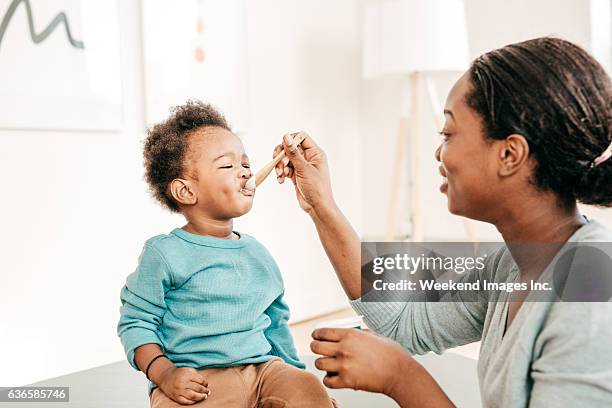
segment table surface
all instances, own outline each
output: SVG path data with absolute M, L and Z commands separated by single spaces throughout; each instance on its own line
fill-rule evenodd
M 31 384 L 33 386 L 70 386 L 70 403 L 30 403 L 26 402 L 16 403 L 0 403 L 0 407 L 24 408 L 35 407 L 57 407 L 102 408 L 148 408 L 147 381 L 142 373 L 135 371 L 125 360 Z M 451 353 L 438 356 L 433 354 L 415 357 L 434 377 L 454 403 L 459 407 L 481 407 L 475 360 Z M 394 401 L 383 395 L 351 390 L 328 390 L 330 395 L 337 399 L 342 408 L 375 408 L 397 407 Z M 306 363 L 307 369 L 322 378 L 324 374 L 314 368 L 314 356 L 305 356 L 301 359 Z

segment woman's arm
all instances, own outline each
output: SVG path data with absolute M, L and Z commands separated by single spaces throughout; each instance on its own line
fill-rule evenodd
M 326 356 L 317 360 L 316 368 L 338 373 L 338 376 L 326 376 L 324 382 L 328 387 L 360 389 L 388 394 L 403 407 L 430 406 L 441 407 L 453 406 L 434 379 L 396 342 L 364 331 L 336 329 L 320 329 L 313 333 L 314 341 L 311 346 L 313 352 Z M 278 182 L 283 183 L 286 177 L 292 179 L 299 204 L 313 219 L 323 246 L 347 295 L 353 300 L 361 296 L 361 251 L 359 238 L 334 201 L 325 155 L 310 137 L 306 136 L 300 147 L 293 145 L 292 138 L 285 136 L 282 145 L 276 147 L 274 157 L 284 148 L 287 156 L 277 167 Z M 479 339 L 486 306 L 479 304 L 474 307 L 464 304 L 442 303 L 432 306 L 437 313 L 432 319 L 427 304 L 413 302 L 405 303 L 364 302 L 362 311 L 373 318 L 366 321 L 370 327 L 401 342 L 407 350 L 442 350 L 445 346 L 462 344 Z M 361 302 L 353 301 L 353 307 Z
M 281 184 L 287 177 L 292 180 L 300 206 L 310 215 L 315 223 L 321 242 L 349 299 L 358 299 L 361 295 L 361 256 L 360 239 L 335 203 L 332 193 L 327 161 L 324 153 L 310 136 L 306 136 L 299 148 L 290 143 L 292 138 L 285 136 L 282 145 L 276 146 L 275 157 L 284 147 L 287 157 L 277 165 L 278 180 Z M 474 342 L 480 339 L 487 307 L 486 302 L 463 302 L 459 292 L 452 301 L 435 303 L 413 302 L 362 302 L 358 300 L 351 302 L 352 307 L 360 314 L 364 315 L 365 321 L 371 329 L 401 343 L 409 352 L 420 354 L 430 351 L 441 353 L 447 348 Z
M 347 296 L 352 300 L 359 298 L 361 295 L 360 261 L 361 257 L 360 248 L 360 241 L 358 236 L 344 215 L 334 203 L 321 205 L 314 209 L 310 214 L 318 233 L 321 242 Z

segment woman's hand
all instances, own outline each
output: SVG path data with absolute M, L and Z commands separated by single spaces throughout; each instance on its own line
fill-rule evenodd
M 373 334 L 371 332 L 354 329 L 323 328 L 315 330 L 312 334 L 314 340 L 311 344 L 311 351 L 324 356 L 314 361 L 317 368 L 328 372 L 323 381 L 328 388 L 349 388 L 385 394 L 395 400 L 402 408 L 415 407 L 455 407 L 430 374 L 399 344 L 387 338 Z
M 294 183 L 297 198 L 302 209 L 311 215 L 320 207 L 333 204 L 333 198 L 327 162 L 325 154 L 310 136 L 306 135 L 302 143 L 297 147 L 293 142 L 293 135 L 284 135 L 283 144 L 277 146 L 274 151 L 273 157 L 275 157 L 284 149 L 287 156 L 276 165 L 277 181 L 282 184 L 287 177 Z
M 323 328 L 313 331 L 312 336 L 311 351 L 324 356 L 315 360 L 315 366 L 319 369 L 329 372 L 323 381 L 328 388 L 348 388 L 392 395 L 397 381 L 405 378 L 406 372 L 411 364 L 418 364 L 398 343 L 386 338 L 367 331 L 352 329 Z

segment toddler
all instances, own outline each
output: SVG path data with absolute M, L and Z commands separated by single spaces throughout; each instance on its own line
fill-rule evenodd
M 223 116 L 211 106 L 190 100 L 186 105 L 176 107 L 168 119 L 149 130 L 144 149 L 146 179 L 155 198 L 165 207 L 184 216 L 187 224 L 164 235 L 156 236 L 146 241 L 135 272 L 129 275 L 121 293 L 122 304 L 118 332 L 130 363 L 135 369 L 143 371 L 148 378 L 151 408 L 176 407 L 189 404 L 200 407 L 335 407 L 318 378 L 304 370 L 304 365 L 298 358 L 288 326 L 289 310 L 283 298 L 283 281 L 276 263 L 262 244 L 249 235 L 233 230 L 233 219 L 247 213 L 252 208 L 254 192 L 243 188 L 251 175 L 248 157 L 240 140 L 230 129 Z

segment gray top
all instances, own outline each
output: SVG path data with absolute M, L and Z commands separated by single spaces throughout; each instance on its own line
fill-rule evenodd
M 478 302 L 462 302 L 459 293 L 453 302 L 361 302 L 359 298 L 350 303 L 357 313 L 364 315 L 364 320 L 371 329 L 401 343 L 411 354 L 422 354 L 432 351 L 439 354 L 447 349 L 481 340 L 478 373 L 483 407 L 593 407 L 612 406 L 612 303 L 526 302 L 522 305 L 506 333 L 504 334 L 509 294 L 501 291 L 498 297 Z M 506 281 L 513 281 L 518 275 L 518 267 L 505 247 L 495 256 L 489 258 L 483 272 L 492 281 L 501 276 Z M 569 242 L 612 242 L 612 231 L 592 219 L 571 236 Z

